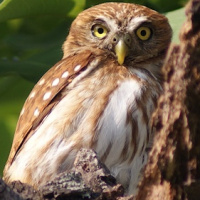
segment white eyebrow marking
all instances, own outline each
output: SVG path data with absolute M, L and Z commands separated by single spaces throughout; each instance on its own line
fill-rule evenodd
M 59 81 L 59 78 L 57 78 L 52 82 L 52 86 L 54 86 L 58 85 Z
M 74 71 L 78 71 L 81 67 L 81 65 L 77 65 L 74 69 Z
M 40 80 L 38 84 L 41 85 L 43 85 L 45 81 L 45 79 L 41 79 L 43 80 Z
M 69 73 L 70 72 L 66 71 L 62 74 L 62 78 L 67 78 L 69 74 Z
M 35 91 L 32 91 L 29 97 L 29 98 L 33 98 L 35 95 Z
M 37 107 L 34 112 L 34 116 L 38 117 L 37 116 L 39 115 L 39 111 Z
M 115 32 L 119 30 L 119 28 L 117 24 L 115 19 L 109 17 L 103 16 L 102 15 L 97 17 L 101 19 L 104 21 L 108 24 L 108 27 L 112 27 L 112 31 Z M 117 16 L 117 13 L 116 14 Z
M 147 21 L 147 17 L 145 16 L 139 16 L 141 17 L 136 17 L 132 18 L 131 22 L 137 23 Z
M 131 32 L 133 30 L 134 30 L 135 27 L 139 27 L 137 26 L 144 22 L 148 22 L 149 21 L 147 17 L 145 16 L 139 16 L 141 17 L 136 17 L 132 18 L 130 22 L 128 27 L 131 27 L 129 28 Z
M 43 97 L 43 100 L 47 100 L 51 95 L 51 90 L 50 92 L 46 92 Z

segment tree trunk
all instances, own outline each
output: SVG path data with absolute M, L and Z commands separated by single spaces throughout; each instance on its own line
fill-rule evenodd
M 159 100 L 157 109 L 153 116 L 153 119 L 156 130 L 156 134 L 154 144 L 151 152 L 149 161 L 147 165 L 142 183 L 140 185 L 140 190 L 136 200 L 155 200 L 160 199 L 165 200 L 180 199 L 184 200 L 189 199 L 193 200 L 200 199 L 200 185 L 198 180 L 200 179 L 200 93 L 200 0 L 194 0 L 189 2 L 186 8 L 186 13 L 187 19 L 182 28 L 180 35 L 180 45 L 171 45 L 165 64 L 163 67 L 163 72 L 165 76 L 164 93 Z

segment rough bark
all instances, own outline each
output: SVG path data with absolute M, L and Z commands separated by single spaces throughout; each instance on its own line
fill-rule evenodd
M 186 8 L 186 13 L 187 19 L 180 33 L 180 45 L 171 45 L 166 60 L 163 70 L 165 76 L 164 91 L 163 95 L 160 97 L 157 110 L 154 114 L 153 119 L 156 130 L 156 134 L 153 148 L 150 154 L 150 158 L 146 168 L 144 178 L 140 185 L 139 193 L 136 199 L 139 200 L 153 200 L 160 199 L 164 200 L 179 199 L 190 199 L 192 200 L 199 199 L 200 193 L 200 186 L 198 181 L 200 177 L 200 98 L 200 0 L 194 0 L 189 2 Z
M 150 155 L 148 163 L 145 169 L 143 178 L 139 186 L 139 190 L 138 195 L 133 199 L 138 200 L 170 200 L 174 199 L 189 200 L 195 200 L 199 199 L 200 193 L 200 0 L 194 0 L 189 2 L 186 8 L 186 13 L 187 19 L 180 33 L 180 45 L 171 45 L 163 69 L 165 79 L 163 95 L 159 99 L 158 106 L 153 116 L 153 121 L 156 131 L 155 140 Z M 6 199 L 20 200 L 24 199 L 35 200 L 71 199 L 76 200 L 81 199 L 85 200 L 94 199 L 98 200 L 105 199 L 131 200 L 134 197 L 123 197 L 124 193 L 124 189 L 121 185 L 117 184 L 115 179 L 110 175 L 109 171 L 98 159 L 95 153 L 91 150 L 82 149 L 77 156 L 73 169 L 68 172 L 60 174 L 56 179 L 48 183 L 43 187 L 36 191 L 30 186 L 19 182 L 15 182 L 8 186 L 0 179 L 0 199 L 8 200 Z
M 78 154 L 74 163 L 74 167 L 69 171 L 58 175 L 54 180 L 49 182 L 37 191 L 35 191 L 31 186 L 22 183 L 18 181 L 14 182 L 9 186 L 5 185 L 2 180 L 2 188 L 0 182 L 0 199 L 9 200 L 53 200 L 57 199 L 68 200 L 112 200 L 116 199 L 121 200 L 131 200 L 133 197 L 123 197 L 124 192 L 124 188 L 119 184 L 117 184 L 115 178 L 111 176 L 109 171 L 104 164 L 99 161 L 96 154 L 93 150 L 81 149 Z M 17 195 L 20 194 L 21 198 Z

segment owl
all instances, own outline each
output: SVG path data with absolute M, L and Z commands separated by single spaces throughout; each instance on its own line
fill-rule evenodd
M 151 146 L 154 133 L 151 124 L 151 116 L 156 106 L 157 99 L 162 91 L 161 67 L 171 38 L 171 29 L 166 17 L 153 10 L 140 5 L 125 3 L 104 3 L 90 8 L 81 12 L 73 22 L 66 40 L 63 45 L 63 58 L 44 75 L 35 86 L 28 97 L 20 114 L 10 154 L 4 170 L 4 181 L 10 182 L 17 180 L 31 185 L 37 189 L 48 181 L 53 180 L 59 173 L 69 170 L 72 166 L 77 153 L 82 148 L 87 148 L 95 150 L 100 160 L 107 166 L 111 173 L 125 188 L 128 194 L 135 194 L 141 174 L 148 157 L 148 150 Z

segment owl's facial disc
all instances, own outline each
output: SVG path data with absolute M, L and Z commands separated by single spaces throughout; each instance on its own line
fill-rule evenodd
M 129 34 L 125 34 L 120 36 L 116 34 L 113 38 L 113 41 L 115 44 L 114 50 L 117 57 L 117 60 L 120 65 L 122 65 L 123 64 L 126 57 L 129 53 L 129 46 L 131 42 L 131 36 Z

